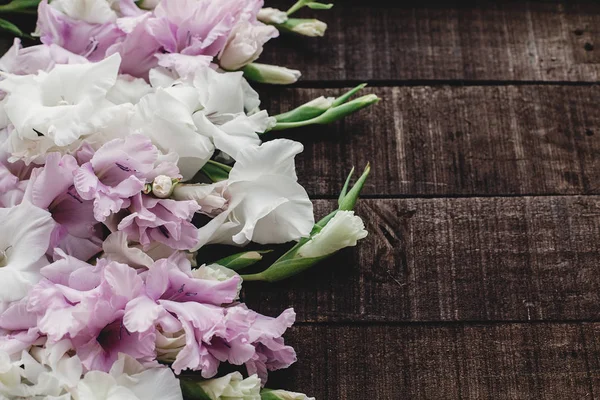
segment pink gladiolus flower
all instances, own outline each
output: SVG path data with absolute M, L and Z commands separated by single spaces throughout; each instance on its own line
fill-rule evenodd
M 49 211 L 57 224 L 53 232 L 49 248 L 49 255 L 53 254 L 55 248 L 59 247 L 69 255 L 86 260 L 90 258 L 101 250 L 102 241 L 100 237 L 101 230 L 98 226 L 98 222 L 94 218 L 92 202 L 83 200 L 77 193 L 74 186 L 74 174 L 79 167 L 75 158 L 69 155 L 62 156 L 58 153 L 49 153 L 46 159 L 46 163 L 43 167 L 33 170 L 25 192 L 24 198 L 36 206 Z

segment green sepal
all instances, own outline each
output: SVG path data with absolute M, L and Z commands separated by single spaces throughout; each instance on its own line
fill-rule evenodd
M 262 255 L 272 252 L 272 250 L 266 250 L 264 251 L 251 251 L 238 253 L 224 258 L 214 262 L 214 263 L 230 269 L 234 271 L 238 271 L 253 265 L 262 260 L 263 256 Z

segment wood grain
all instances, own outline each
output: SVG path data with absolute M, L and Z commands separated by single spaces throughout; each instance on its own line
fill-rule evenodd
M 326 12 L 302 11 L 300 16 L 321 18 L 330 25 L 324 38 L 308 38 L 286 37 L 268 43 L 260 61 L 302 69 L 304 82 L 322 85 L 327 81 L 481 80 L 522 81 L 598 81 L 600 77 L 600 3 L 591 1 L 488 1 L 468 2 L 448 1 L 390 2 L 386 0 L 346 0 L 337 2 L 332 10 Z M 292 2 L 280 0 L 265 3 L 286 8 Z
M 295 307 L 299 321 L 317 322 L 416 321 L 523 321 L 600 320 L 600 196 L 572 197 L 451 198 L 435 199 L 385 199 L 361 200 L 356 213 L 363 218 L 370 235 L 355 248 L 346 250 L 303 274 L 278 284 L 246 283 L 244 299 L 251 307 L 269 315 L 275 315 L 285 307 Z M 316 202 L 316 215 L 328 214 L 335 206 L 333 201 L 321 200 Z
M 418 399 L 456 399 L 533 400 L 552 399 L 569 400 L 594 399 L 600 391 L 600 324 L 522 324 L 508 323 L 485 325 L 447 325 L 297 326 L 286 333 L 286 341 L 294 345 L 299 354 L 299 362 L 287 371 L 272 373 L 269 386 L 284 386 L 292 389 L 308 391 L 318 399 L 360 400 L 370 398 L 379 400 Z
M 600 86 L 509 86 L 380 87 L 367 89 L 383 98 L 380 103 L 332 125 L 303 128 L 284 132 L 283 136 L 304 142 L 305 150 L 297 162 L 300 180 L 310 194 L 317 197 L 337 195 L 351 167 L 361 168 L 369 161 L 374 167 L 363 193 L 367 195 L 410 196 L 581 194 L 600 194 L 600 114 L 598 110 Z M 274 115 L 321 95 L 330 96 L 340 95 L 345 89 L 262 89 L 265 101 L 262 106 Z M 281 137 L 282 133 L 270 133 L 267 138 Z

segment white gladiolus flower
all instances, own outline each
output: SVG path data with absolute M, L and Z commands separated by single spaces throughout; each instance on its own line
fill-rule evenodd
M 245 379 L 239 372 L 234 372 L 219 378 L 202 381 L 197 383 L 208 397 L 212 400 L 230 399 L 233 400 L 261 400 L 260 394 L 261 382 L 257 375 L 253 375 Z
M 206 135 L 199 133 L 192 118 L 193 111 L 199 107 L 197 90 L 189 85 L 182 85 L 171 88 L 159 88 L 154 92 L 143 97 L 135 107 L 135 112 L 131 123 L 134 130 L 149 137 L 156 146 L 164 153 L 174 152 L 179 155 L 178 166 L 184 180 L 191 179 L 211 157 L 214 151 L 214 146 Z
M 91 371 L 85 374 L 77 386 L 75 393 L 78 400 L 120 400 L 124 399 L 133 400 L 184 400 L 179 383 L 170 367 L 146 369 L 134 359 L 121 353 L 119 358 L 112 367 L 109 373 L 98 371 Z
M 364 224 L 361 218 L 354 215 L 354 211 L 338 211 L 334 217 L 327 223 L 325 227 L 308 242 L 299 249 L 298 254 L 300 257 L 313 258 L 320 257 L 332 254 L 341 249 L 346 247 L 355 246 L 358 240 L 365 238 L 368 233 L 365 229 Z
M 173 191 L 172 198 L 176 200 L 195 200 L 201 208 L 200 208 L 199 212 L 209 216 L 214 217 L 226 209 L 227 201 L 223 196 L 219 187 L 223 185 L 215 184 L 180 184 L 175 187 Z
M 228 201 L 227 209 L 198 231 L 200 242 L 196 249 L 207 243 L 219 243 L 244 245 L 251 241 L 263 244 L 285 243 L 308 236 L 314 224 L 313 207 L 304 188 L 298 184 L 293 157 L 304 149 L 300 143 L 284 139 L 277 139 L 258 146 L 250 146 L 240 152 L 228 180 L 218 183 L 223 189 L 223 195 Z
M 50 6 L 75 20 L 83 21 L 94 24 L 103 24 L 109 22 L 114 22 L 117 18 L 117 14 L 111 7 L 114 3 L 118 3 L 118 0 L 51 0 Z
M 268 8 L 263 8 L 258 12 L 257 19 L 262 22 L 270 24 L 281 24 L 288 20 L 288 16 L 287 13 L 278 9 L 267 7 Z
M 2 282 L 2 290 L 0 290 L 0 303 L 17 301 L 23 298 L 31 286 L 39 281 L 41 277 L 39 270 L 49 263 L 45 255 L 49 245 L 51 234 L 56 224 L 49 212 L 34 206 L 28 202 L 24 202 L 17 206 L 10 208 L 0 208 L 0 282 Z
M 233 30 L 224 49 L 219 56 L 219 63 L 222 68 L 232 71 L 238 70 L 257 59 L 263 51 L 263 45 L 270 39 L 278 36 L 279 32 L 275 27 L 267 25 L 256 25 L 245 21 L 237 24 Z
M 269 117 L 266 111 L 260 111 L 249 116 L 245 113 L 249 111 L 248 106 L 256 108 L 258 105 L 256 92 L 247 85 L 243 76 L 242 72 L 219 73 L 209 68 L 204 68 L 197 72 L 194 79 L 194 85 L 197 89 L 200 97 L 200 102 L 202 109 L 194 114 L 193 118 L 199 132 L 211 138 L 216 148 L 235 158 L 239 151 L 249 146 L 261 144 L 257 133 L 264 132 L 273 125 L 273 119 Z
M 154 91 L 153 88 L 143 79 L 134 77 L 127 75 L 119 75 L 115 85 L 111 88 L 107 94 L 107 99 L 115 104 L 122 104 L 127 103 L 136 104 L 140 101 L 142 97 Z
M 120 63 L 120 56 L 116 54 L 97 63 L 66 65 L 58 65 L 48 73 L 41 71 L 36 75 L 18 76 L 8 74 L 0 84 L 0 89 L 9 94 L 4 107 L 8 117 L 15 128 L 11 139 L 13 148 L 29 148 L 33 146 L 39 146 L 38 142 L 43 139 L 47 142 L 41 148 L 47 150 L 54 145 L 60 147 L 72 145 L 80 138 L 94 133 L 99 129 L 107 125 L 123 107 L 128 109 L 129 105 L 117 106 L 106 100 L 107 93 L 115 84 Z M 19 140 L 24 143 L 20 145 L 13 143 Z

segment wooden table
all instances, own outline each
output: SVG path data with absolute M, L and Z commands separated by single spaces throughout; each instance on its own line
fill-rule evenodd
M 284 135 L 304 142 L 306 149 L 298 161 L 299 177 L 316 203 L 319 216 L 331 211 L 349 168 L 372 162 L 373 170 L 357 210 L 364 218 L 371 235 L 359 246 L 284 284 L 248 287 L 246 297 L 250 305 L 272 316 L 291 305 L 298 313 L 298 324 L 286 336 L 299 352 L 299 362 L 287 371 L 272 373 L 271 385 L 304 391 L 322 400 L 405 399 L 600 399 L 600 177 L 600 1 L 532 1 L 472 2 L 471 7 L 450 2 L 415 1 L 391 8 L 383 1 L 339 0 L 333 10 L 317 14 L 330 25 L 325 39 L 283 38 L 268 46 L 261 61 L 302 69 L 305 78 L 295 88 L 263 88 L 266 109 L 275 114 L 323 94 L 335 95 L 358 83 L 366 81 L 383 102 L 332 126 L 299 130 Z
M 357 211 L 364 218 L 371 235 L 356 248 L 344 252 L 301 276 L 277 285 L 253 284 L 246 289 L 245 300 L 254 308 L 272 316 L 291 306 L 298 312 L 298 323 L 285 337 L 298 350 L 299 360 L 290 370 L 272 373 L 270 385 L 306 392 L 320 400 L 409 399 L 600 399 L 600 168 L 600 3 L 596 1 L 477 1 L 475 5 L 423 0 L 390 8 L 385 0 L 339 0 L 333 10 L 317 14 L 330 24 L 325 39 L 285 38 L 269 43 L 261 61 L 302 69 L 305 78 L 293 88 L 261 88 L 265 107 L 274 115 L 321 95 L 335 95 L 362 81 L 383 99 L 380 104 L 331 126 L 286 132 L 284 136 L 302 141 L 307 148 L 298 161 L 299 177 L 315 201 L 319 217 L 331 211 L 349 168 L 372 162 L 373 169 Z M 291 1 L 267 1 L 267 5 L 286 7 Z M 5 37 L 0 43 L 5 50 L 11 44 Z

